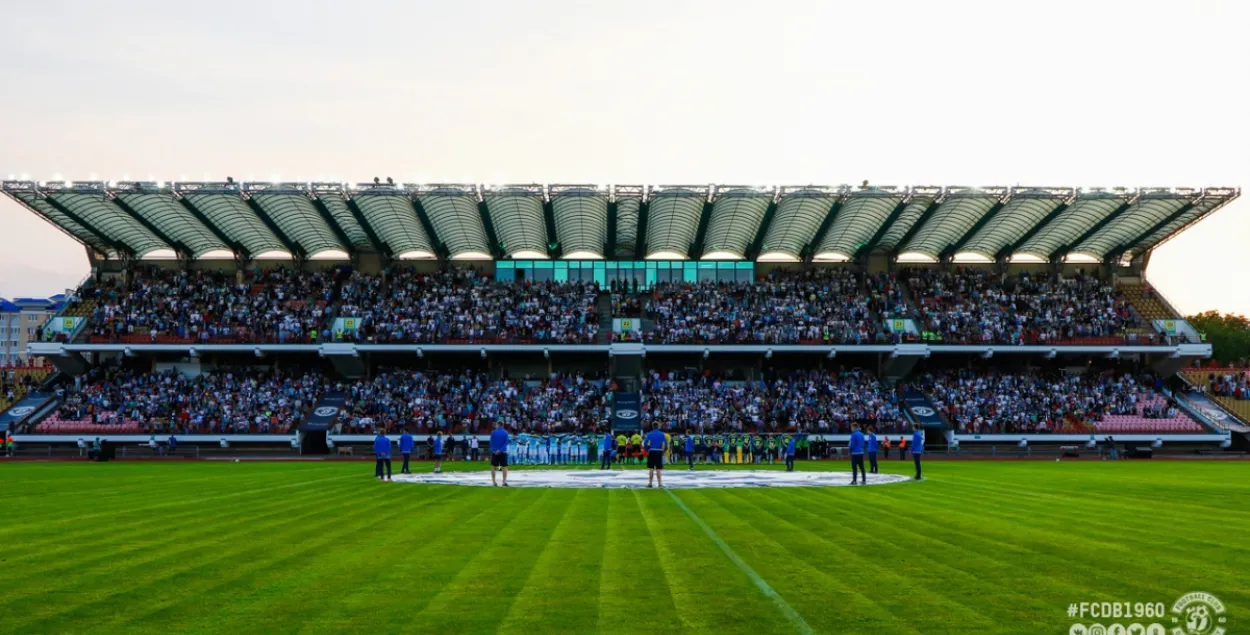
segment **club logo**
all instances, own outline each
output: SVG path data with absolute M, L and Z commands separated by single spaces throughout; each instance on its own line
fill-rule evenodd
M 636 419 L 639 415 L 638 411 L 633 409 L 622 409 L 616 411 L 616 417 L 623 419 Z
M 19 406 L 13 408 L 9 411 L 9 415 L 16 418 L 20 418 L 30 414 L 36 409 L 30 406 Z
M 911 410 L 915 415 L 922 417 L 929 417 L 935 415 L 935 411 L 931 408 L 923 406 L 917 407 L 912 407 Z
M 1225 631 L 1224 625 L 1227 619 L 1224 615 L 1225 607 L 1219 599 L 1207 593 L 1201 592 L 1191 592 L 1178 599 L 1172 607 L 1174 626 L 1172 630 L 1173 635 L 1223 635 Z
M 339 411 L 338 407 L 328 406 L 323 406 L 315 409 L 313 415 L 317 417 L 334 417 Z

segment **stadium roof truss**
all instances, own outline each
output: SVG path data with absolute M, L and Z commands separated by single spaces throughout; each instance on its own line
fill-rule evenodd
M 679 259 L 845 262 L 879 251 L 909 261 L 991 262 L 1004 259 L 1042 261 L 1123 261 L 1139 257 L 1240 196 L 1237 188 L 1128 188 L 876 186 L 600 185 L 544 185 L 400 184 L 375 180 L 371 183 L 99 182 L 2 181 L 2 192 L 105 259 L 142 259 L 172 255 L 184 259 L 229 256 L 246 259 L 282 256 L 300 258 L 351 256 L 366 250 L 397 258 L 486 259 L 490 258 Z
M 687 259 L 694 243 L 706 204 L 710 201 L 712 186 L 697 186 L 680 185 L 676 186 L 652 186 L 648 188 L 647 209 L 645 228 L 645 248 L 643 257 L 650 259 Z
M 549 203 L 552 212 L 556 243 L 564 257 L 583 259 L 603 259 L 607 253 L 608 224 L 611 193 L 609 188 L 595 185 L 549 185 L 548 190 Z M 617 203 L 616 208 L 618 228 L 620 221 L 620 211 Z M 636 223 L 626 229 L 636 231 Z M 635 207 L 634 218 L 637 212 Z

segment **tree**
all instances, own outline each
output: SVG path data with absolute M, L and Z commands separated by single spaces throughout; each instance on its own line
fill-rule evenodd
M 1250 319 L 1238 314 L 1222 314 L 1215 310 L 1211 310 L 1185 318 L 1199 332 L 1204 334 L 1207 342 L 1211 344 L 1214 359 L 1224 365 L 1232 365 L 1250 358 Z

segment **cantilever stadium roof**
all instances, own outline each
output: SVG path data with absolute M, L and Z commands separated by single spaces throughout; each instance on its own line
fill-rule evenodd
M 879 251 L 916 261 L 992 261 L 1002 258 L 1039 261 L 1067 258 L 1106 261 L 1143 254 L 1240 196 L 1237 188 L 1196 188 L 916 187 L 552 185 L 265 183 L 54 182 L 3 181 L 2 192 L 105 258 L 129 259 L 160 257 L 342 257 L 368 250 L 403 259 L 593 258 L 742 259 L 769 261 L 844 261 Z

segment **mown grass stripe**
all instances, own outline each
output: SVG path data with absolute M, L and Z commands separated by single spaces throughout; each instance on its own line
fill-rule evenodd
M 1056 601 L 1047 602 L 1042 597 L 1053 580 L 1030 571 L 1005 568 L 1002 573 L 1018 579 L 1018 584 L 1002 585 L 995 576 L 977 574 L 1006 564 L 960 546 L 942 542 L 925 533 L 906 529 L 897 520 L 897 510 L 886 506 L 866 506 L 854 513 L 820 504 L 812 504 L 803 494 L 809 490 L 796 489 L 788 492 L 784 503 L 760 493 L 752 493 L 753 500 L 764 501 L 776 515 L 785 515 L 793 522 L 819 535 L 825 534 L 838 538 L 846 549 L 866 552 L 872 556 L 865 564 L 866 575 L 876 575 L 879 570 L 905 571 L 908 579 L 957 603 L 976 601 L 988 612 L 1003 619 L 1018 619 L 1032 611 L 1043 612 L 1056 606 Z M 1073 586 L 1061 586 L 1060 598 L 1073 596 Z M 1034 628 L 1048 628 L 1050 623 L 1042 623 Z M 797 515 L 809 519 L 804 523 Z
M 428 514 L 397 521 L 394 525 L 377 525 L 340 551 L 340 558 L 353 563 L 344 570 L 320 569 L 302 577 L 298 592 L 334 599 L 301 612 L 299 623 L 304 630 L 391 630 L 413 623 L 426 601 L 458 571 L 467 557 L 462 550 L 490 539 L 498 530 L 487 521 L 495 510 L 489 503 L 489 491 L 465 488 L 461 494 L 443 504 L 434 505 Z M 454 554 L 462 555 L 459 564 L 449 571 L 446 562 Z M 296 607 L 308 604 L 306 599 L 292 595 L 290 605 Z M 430 495 L 433 490 L 422 487 L 411 494 Z M 440 487 L 454 492 L 458 487 Z M 285 627 L 275 621 L 275 630 Z
M 1087 548 L 1079 540 L 1059 541 L 1045 539 L 1045 535 L 1030 528 L 1010 535 L 1003 535 L 996 509 L 981 509 L 965 511 L 949 505 L 936 510 L 926 506 L 912 506 L 909 521 L 913 524 L 925 524 L 941 535 L 954 535 L 949 541 L 976 544 L 979 548 L 993 551 L 997 558 L 1010 559 L 1017 566 L 1035 567 L 1042 571 L 1053 571 L 1080 579 L 1085 588 L 1120 588 L 1130 597 L 1145 597 L 1143 590 L 1152 588 L 1150 571 L 1158 572 L 1150 563 L 1127 557 L 1118 558 L 1115 574 L 1099 564 L 1108 555 L 1096 550 L 1091 553 L 1077 554 Z M 1141 573 L 1122 578 L 1119 574 L 1126 568 L 1144 569 L 1144 578 Z
M 773 602 L 782 615 L 786 617 L 799 633 L 808 634 L 815 633 L 800 614 L 792 607 L 752 568 L 740 557 L 734 551 L 708 524 L 693 511 L 671 490 L 666 490 L 669 496 L 703 531 L 706 536 L 713 541 L 732 562 L 747 575 L 763 595 Z
M 406 516 L 421 507 L 431 505 L 448 496 L 440 494 L 414 505 L 394 508 L 383 518 L 360 517 L 343 522 L 332 522 L 322 514 L 320 523 L 310 522 L 283 533 L 283 540 L 289 543 L 279 550 L 269 546 L 270 553 L 265 557 L 236 562 L 213 562 L 184 576 L 186 580 L 177 584 L 173 591 L 161 595 L 145 604 L 141 610 L 126 614 L 113 625 L 107 622 L 97 625 L 100 632 L 128 632 L 132 626 L 147 624 L 174 625 L 212 616 L 231 600 L 231 592 L 240 589 L 265 589 L 265 581 L 293 576 L 292 568 L 323 549 L 378 521 L 391 521 Z
M 537 562 L 543 546 L 555 529 L 557 519 L 566 514 L 574 493 L 570 490 L 545 490 L 535 497 L 528 491 L 523 496 L 534 498 L 535 503 L 508 521 L 488 543 L 466 562 L 454 579 L 437 592 L 417 617 L 421 624 L 433 632 L 493 632 L 497 629 Z M 473 611 L 462 610 L 465 605 L 478 602 Z M 492 598 L 487 602 L 479 602 L 486 597 Z
M 750 517 L 751 509 L 764 516 L 761 523 L 773 526 L 775 539 L 790 552 L 804 554 L 817 567 L 832 571 L 845 571 L 850 582 L 859 593 L 873 597 L 885 609 L 923 632 L 943 626 L 947 620 L 954 620 L 970 630 L 978 630 L 992 627 L 997 620 L 967 605 L 962 599 L 942 594 L 940 587 L 931 588 L 924 584 L 924 563 L 910 553 L 884 567 L 880 560 L 882 543 L 878 541 L 856 541 L 850 535 L 854 530 L 848 525 L 831 525 L 829 533 L 839 537 L 840 541 L 834 541 L 793 520 L 788 505 L 771 506 L 779 496 L 783 502 L 795 502 L 787 491 L 772 497 L 757 497 L 748 489 L 727 493 L 719 503 L 726 508 L 729 503 L 744 517 Z M 950 606 L 949 611 L 940 617 L 918 606 L 944 602 Z M 764 498 L 769 502 L 762 505 L 756 502 L 756 498 Z
M 673 632 L 681 625 L 680 616 L 671 592 L 654 565 L 657 556 L 637 500 L 630 490 L 600 490 L 609 500 L 608 524 L 605 533 L 605 549 L 600 581 L 598 633 L 644 632 L 651 633 Z
M 213 561 L 256 557 L 272 551 L 272 545 L 263 541 L 234 541 L 221 539 L 238 537 L 242 534 L 290 524 L 321 515 L 321 509 L 312 509 L 293 517 L 286 514 L 273 514 L 281 517 L 261 523 L 249 523 L 217 534 L 220 528 L 212 524 L 184 537 L 181 547 L 148 553 L 119 567 L 109 567 L 95 573 L 106 575 L 115 580 L 121 572 L 136 572 L 154 570 L 156 574 L 121 576 L 128 582 L 119 584 L 120 580 L 102 590 L 94 576 L 81 574 L 77 575 L 72 586 L 83 589 L 76 594 L 62 590 L 57 594 L 61 602 L 45 605 L 50 611 L 36 615 L 26 623 L 27 632 L 46 632 L 48 622 L 75 621 L 75 617 L 85 620 L 97 615 L 93 608 L 107 605 L 141 601 L 156 591 L 176 582 L 177 578 L 207 561 Z M 218 535 L 216 541 L 202 543 L 196 538 L 206 534 Z M 385 500 L 378 500 L 370 509 L 383 505 Z
M 274 519 L 278 522 L 291 519 L 290 512 L 304 509 L 310 501 L 319 502 L 325 501 L 324 497 L 311 496 L 289 499 L 280 504 L 268 504 L 262 512 L 246 508 L 238 509 L 224 516 L 224 520 L 240 519 L 240 525 L 222 525 L 201 518 L 199 523 L 188 523 L 189 531 L 178 531 L 163 524 L 161 517 L 146 517 L 143 531 L 119 537 L 112 547 L 78 551 L 74 543 L 68 543 L 68 554 L 85 553 L 79 557 L 63 558 L 59 552 L 36 560 L 46 561 L 42 566 L 23 567 L 24 572 L 37 582 L 0 595 L 0 608 L 24 598 L 27 593 L 37 593 L 44 588 L 57 588 L 60 577 L 73 574 L 77 576 L 93 570 L 89 568 L 96 565 L 108 566 L 117 562 L 143 562 L 144 558 L 158 554 L 178 553 L 195 548 L 194 537 L 217 531 L 218 539 L 242 533 L 268 519 Z M 113 567 L 114 573 L 128 569 Z
M 551 537 L 544 546 L 527 580 L 513 599 L 506 616 L 498 629 L 502 632 L 534 632 L 539 633 L 555 631 L 580 632 L 592 627 L 598 619 L 598 592 L 600 581 L 600 560 L 603 547 L 604 526 L 608 523 L 606 497 L 590 490 L 576 490 L 571 505 L 559 520 Z
M 120 549 L 130 549 L 142 547 L 149 536 L 162 534 L 174 537 L 182 527 L 203 524 L 206 509 L 197 508 L 160 516 L 142 515 L 117 523 L 86 523 L 54 532 L 44 532 L 39 540 L 20 540 L 13 543 L 21 545 L 21 550 L 8 561 L 13 563 L 36 560 L 45 560 L 74 552 L 95 552 L 96 548 L 115 545 L 119 536 L 124 537 L 127 544 Z M 246 519 L 251 518 L 260 511 L 270 511 L 275 507 L 271 501 L 262 499 L 239 505 L 233 505 L 228 511 L 214 515 L 214 521 L 219 522 L 236 517 Z M 331 495 L 352 490 L 330 486 L 325 489 L 309 489 L 283 498 L 284 505 L 307 499 L 319 499 L 327 505 L 336 502 Z M 159 518 L 159 525 L 154 524 Z
M 773 601 L 761 593 L 747 574 L 726 558 L 722 550 L 705 536 L 693 519 L 664 491 L 644 491 L 634 491 L 659 560 L 657 564 L 664 574 L 682 623 L 692 630 L 723 633 L 740 631 L 743 627 L 740 616 L 744 613 L 772 616 L 776 624 L 787 632 L 794 632 L 784 616 L 777 614 Z M 709 600 L 706 583 L 710 579 L 718 580 L 717 596 L 734 598 L 731 610 L 721 603 Z M 642 567 L 653 572 L 657 565 L 644 562 Z

